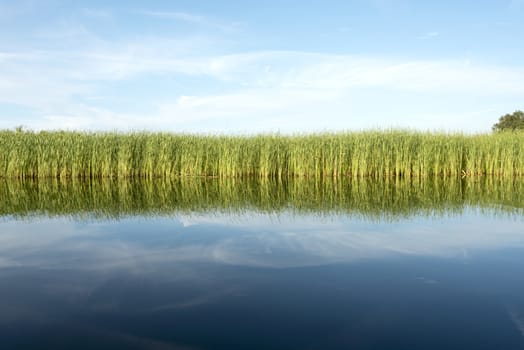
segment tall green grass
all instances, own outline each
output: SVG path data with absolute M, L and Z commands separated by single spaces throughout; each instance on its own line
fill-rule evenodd
M 169 178 L 190 176 L 225 177 L 287 178 L 292 177 L 334 178 L 347 177 L 399 177 L 418 178 L 430 176 L 469 176 L 484 175 L 517 176 L 524 175 L 524 133 L 504 133 L 469 135 L 458 133 L 435 133 L 391 130 L 383 131 L 349 132 L 286 136 L 276 134 L 252 136 L 210 136 L 138 132 L 125 134 L 119 133 L 0 131 L 0 177 L 7 178 Z

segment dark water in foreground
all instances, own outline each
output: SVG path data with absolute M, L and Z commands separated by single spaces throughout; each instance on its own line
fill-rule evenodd
M 519 184 L 477 185 L 459 183 L 445 185 L 385 184 L 321 184 L 316 189 L 303 185 L 230 185 L 229 189 L 215 185 L 139 184 L 81 185 L 4 183 L 0 225 L 0 349 L 524 349 L 524 221 Z

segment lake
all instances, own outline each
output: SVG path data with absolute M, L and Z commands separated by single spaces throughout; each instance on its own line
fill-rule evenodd
M 286 181 L 207 179 L 131 181 L 104 180 L 94 181 L 0 181 L 0 342 L 2 349 L 520 349 L 524 346 L 524 180 L 484 177 L 468 179 L 382 180 L 292 180 Z

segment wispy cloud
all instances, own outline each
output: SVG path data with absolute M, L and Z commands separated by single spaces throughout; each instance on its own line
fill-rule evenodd
M 345 55 L 333 55 L 288 51 L 267 51 L 198 57 L 175 50 L 165 53 L 165 42 L 147 46 L 145 42 L 137 47 L 133 45 L 101 50 L 97 52 L 74 53 L 49 51 L 20 54 L 14 53 L 1 53 L 0 58 L 3 62 L 0 73 L 3 78 L 0 82 L 0 102 L 16 103 L 36 109 L 44 114 L 40 121 L 28 121 L 31 128 L 110 129 L 127 129 L 131 128 L 166 129 L 193 128 L 203 121 L 210 122 L 206 130 L 213 130 L 212 121 L 220 121 L 223 128 L 232 119 L 241 131 L 256 125 L 265 129 L 310 126 L 314 128 L 344 126 L 337 119 L 349 121 L 355 127 L 363 127 L 372 120 L 377 125 L 391 125 L 390 115 L 394 112 L 395 105 L 390 106 L 388 115 L 379 112 L 371 101 L 385 97 L 374 90 L 387 91 L 386 95 L 413 95 L 431 93 L 482 97 L 497 95 L 524 97 L 524 69 L 482 65 L 460 60 L 452 61 L 414 61 Z M 87 98 L 99 95 L 100 82 L 123 81 L 127 84 L 140 83 L 140 78 L 159 73 L 170 75 L 175 78 L 200 76 L 217 92 L 212 93 L 198 92 L 177 94 L 155 101 L 149 113 L 128 114 L 98 106 L 99 100 Z M 447 126 L 452 118 L 454 125 L 477 118 L 476 111 L 483 108 L 487 111 L 479 116 L 497 115 L 496 111 L 483 105 L 468 111 L 447 113 L 424 110 L 426 118 L 411 118 L 404 112 L 404 122 L 413 127 Z M 376 114 L 375 118 L 361 117 L 366 103 L 370 112 Z M 319 121 L 315 113 L 324 113 L 326 117 Z M 228 87 L 228 93 L 220 90 L 225 83 Z M 78 96 L 86 97 L 80 102 Z M 275 124 L 276 117 L 282 118 Z
M 94 38 L 86 26 L 82 24 L 75 21 L 67 20 L 59 20 L 51 26 L 45 28 L 40 28 L 34 32 L 34 36 L 38 38 L 43 38 L 52 40 L 63 39 L 71 38 L 78 41 L 81 37 L 82 41 Z
M 210 17 L 192 13 L 177 11 L 139 11 L 143 15 L 160 19 L 179 21 L 204 27 L 213 28 L 218 29 L 224 31 L 228 31 L 236 29 L 240 26 L 240 22 L 232 22 L 228 23 L 218 20 L 214 19 Z
M 104 20 L 109 20 L 113 18 L 113 15 L 111 11 L 102 9 L 90 8 L 85 8 L 82 10 L 82 14 L 87 17 L 99 19 Z
M 183 21 L 192 23 L 201 24 L 209 24 L 210 20 L 206 17 L 198 15 L 188 13 L 184 12 L 162 11 L 143 11 L 142 14 L 153 17 L 167 19 L 171 19 Z
M 390 12 L 400 8 L 405 8 L 407 5 L 407 1 L 403 0 L 363 0 L 365 1 L 373 7 L 378 10 L 384 12 Z
M 260 50 L 247 51 L 234 45 L 226 46 L 231 35 L 216 29 L 232 27 L 229 23 L 203 15 L 176 11 L 141 11 L 141 15 L 152 18 L 184 22 L 207 30 L 176 37 L 171 35 L 125 36 L 110 39 L 91 29 L 92 22 L 80 16 L 64 16 L 44 26 L 32 29 L 36 42 L 14 45 L 0 52 L 0 102 L 18 105 L 36 112 L 29 118 L 15 121 L 4 116 L 0 127 L 11 127 L 22 123 L 32 128 L 111 129 L 151 129 L 200 131 L 217 130 L 281 130 L 285 129 L 358 128 L 377 126 L 442 127 L 462 127 L 465 120 L 476 120 L 469 127 L 489 129 L 488 117 L 498 118 L 498 113 L 507 107 L 503 103 L 493 104 L 493 95 L 516 102 L 524 100 L 524 66 L 490 65 L 473 61 L 432 59 L 428 60 L 372 55 L 330 54 L 304 51 Z M 105 19 L 113 15 L 103 10 L 86 8 L 80 11 L 84 16 Z M 441 107 L 456 99 L 460 95 L 462 99 L 446 111 Z M 440 32 L 430 30 L 423 37 L 436 38 Z M 126 88 L 140 94 L 140 99 L 127 95 Z M 475 102 L 462 106 L 468 98 Z M 140 107 L 135 112 L 129 105 Z
M 426 33 L 421 36 L 422 39 L 428 39 L 438 37 L 440 34 L 440 32 L 436 31 L 431 31 Z
M 521 335 L 524 336 L 524 320 L 516 308 L 511 306 L 507 306 L 508 313 L 511 320 Z

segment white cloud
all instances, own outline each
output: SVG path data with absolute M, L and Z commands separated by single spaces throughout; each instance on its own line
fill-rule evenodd
M 393 0 L 364 0 L 367 2 L 372 6 L 377 9 L 384 12 L 393 10 L 394 9 L 402 5 L 404 5 L 405 1 Z
M 82 11 L 83 15 L 87 17 L 103 20 L 109 20 L 113 18 L 113 15 L 111 11 L 101 9 L 89 8 L 84 8 Z
M 183 96 L 179 98 L 175 104 L 165 104 L 161 106 L 161 111 L 163 115 L 190 115 L 189 120 L 196 118 L 200 119 L 209 115 L 223 116 L 232 115 L 230 116 L 244 115 L 280 109 L 302 104 L 306 101 L 323 101 L 332 99 L 336 96 L 336 92 L 330 92 L 314 91 L 306 89 L 286 89 L 281 88 L 269 90 L 262 89 L 254 90 L 247 90 L 241 93 L 225 95 L 205 96 Z
M 82 24 L 75 21 L 65 20 L 61 20 L 46 28 L 40 28 L 33 34 L 38 38 L 42 38 L 50 40 L 69 39 L 73 39 L 77 41 L 81 40 L 85 45 L 86 41 L 96 39 L 96 37 L 90 33 L 86 26 Z
M 223 121 L 220 131 L 235 130 L 256 131 L 283 130 L 295 128 L 300 131 L 322 128 L 360 128 L 382 126 L 457 128 L 464 126 L 464 120 L 478 117 L 483 121 L 467 125 L 469 129 L 489 130 L 489 118 L 496 119 L 507 106 L 487 104 L 492 96 L 501 96 L 519 101 L 524 98 L 524 67 L 493 66 L 462 60 L 415 60 L 370 56 L 326 54 L 294 51 L 257 51 L 220 55 L 212 54 L 203 49 L 212 45 L 210 39 L 205 37 L 163 38 L 142 38 L 110 44 L 94 36 L 84 27 L 70 33 L 72 39 L 80 37 L 81 41 L 75 50 L 25 50 L 0 52 L 0 102 L 17 104 L 35 109 L 41 116 L 20 121 L 6 120 L 0 121 L 2 127 L 24 124 L 32 128 L 151 129 L 204 131 L 217 130 L 217 126 L 211 126 L 206 123 Z M 140 80 L 159 74 L 172 77 L 172 81 L 204 80 L 187 91 L 182 90 L 162 99 L 135 101 L 152 105 L 148 113 L 123 113 L 102 102 L 100 91 L 109 83 L 140 84 Z M 447 102 L 442 96 L 454 97 L 459 95 L 482 100 L 474 105 L 446 111 L 430 110 Z M 429 106 L 421 106 L 418 100 L 421 95 L 435 97 Z M 387 107 L 385 99 L 400 95 L 405 103 L 393 102 Z M 82 39 L 90 45 L 83 49 Z
M 184 12 L 166 11 L 143 11 L 142 14 L 153 17 L 168 19 L 172 19 L 189 22 L 200 24 L 208 24 L 209 20 L 203 16 L 192 14 Z
M 240 25 L 240 22 L 232 22 L 228 23 L 217 20 L 209 17 L 191 13 L 179 11 L 141 11 L 140 13 L 147 16 L 159 19 L 171 20 L 184 22 L 195 25 L 205 27 L 212 28 L 224 31 L 229 31 L 238 29 Z
M 438 37 L 440 34 L 440 32 L 436 31 L 430 31 L 432 32 L 428 32 L 421 36 L 422 39 L 428 39 Z
M 291 66 L 281 79 L 280 84 L 287 87 L 304 87 L 320 89 L 343 89 L 369 87 L 382 87 L 394 89 L 404 89 L 418 91 L 454 92 L 495 94 L 500 93 L 512 93 L 521 94 L 523 88 L 524 68 L 510 69 L 477 64 L 459 60 L 437 61 L 384 59 L 371 57 L 320 55 L 313 60 L 299 67 Z

